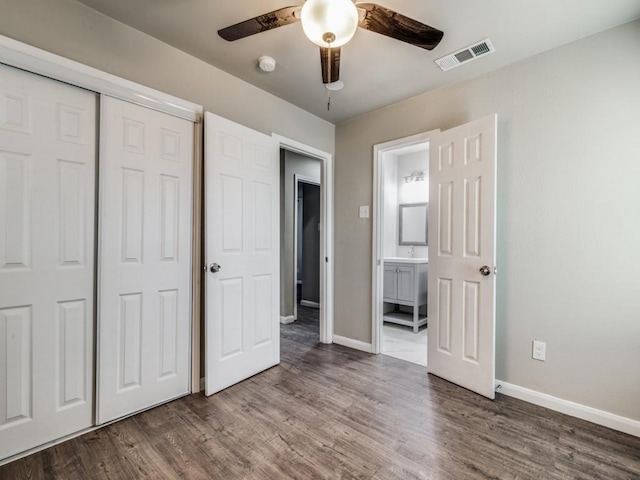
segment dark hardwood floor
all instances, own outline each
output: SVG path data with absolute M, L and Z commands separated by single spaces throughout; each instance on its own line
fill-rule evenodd
M 300 321 L 282 327 L 282 364 L 209 398 L 197 394 L 166 404 L 1 467 L 0 479 L 41 478 L 81 479 L 180 478 L 217 479 L 457 479 L 640 479 L 640 438 L 633 437 L 500 395 L 492 402 L 440 379 L 426 375 L 424 367 L 381 355 L 375 356 L 334 345 L 318 345 L 318 322 L 303 312 Z

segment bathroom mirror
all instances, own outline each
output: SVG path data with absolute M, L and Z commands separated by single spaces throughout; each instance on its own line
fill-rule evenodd
M 404 245 L 427 246 L 428 204 L 429 203 L 417 203 L 415 204 L 403 204 L 399 205 L 399 244 Z

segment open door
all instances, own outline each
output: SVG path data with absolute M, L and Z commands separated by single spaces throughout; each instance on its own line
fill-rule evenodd
M 430 151 L 429 277 L 429 303 L 428 368 L 429 372 L 489 398 L 494 399 L 495 367 L 495 254 L 496 204 L 496 146 L 497 116 L 493 115 L 437 134 L 432 140 Z
M 280 357 L 279 328 L 279 171 L 279 144 L 273 138 L 207 112 L 205 116 L 205 254 L 206 265 L 205 280 L 205 395 L 211 395 L 279 363 Z

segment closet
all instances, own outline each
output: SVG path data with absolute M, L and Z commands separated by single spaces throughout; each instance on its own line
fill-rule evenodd
M 46 443 L 189 393 L 191 360 L 192 253 L 194 125 L 192 121 L 0 64 L 0 460 Z

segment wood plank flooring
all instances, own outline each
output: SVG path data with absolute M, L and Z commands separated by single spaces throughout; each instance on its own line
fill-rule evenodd
M 312 315 L 302 313 L 300 321 L 282 327 L 282 364 L 209 398 L 197 394 L 169 403 L 1 467 L 0 479 L 132 479 L 136 478 L 251 479 L 565 479 L 640 479 L 640 438 L 633 437 L 500 395 L 492 402 L 437 378 L 426 375 L 424 367 L 381 355 L 375 356 L 334 345 L 318 345 L 318 329 Z

